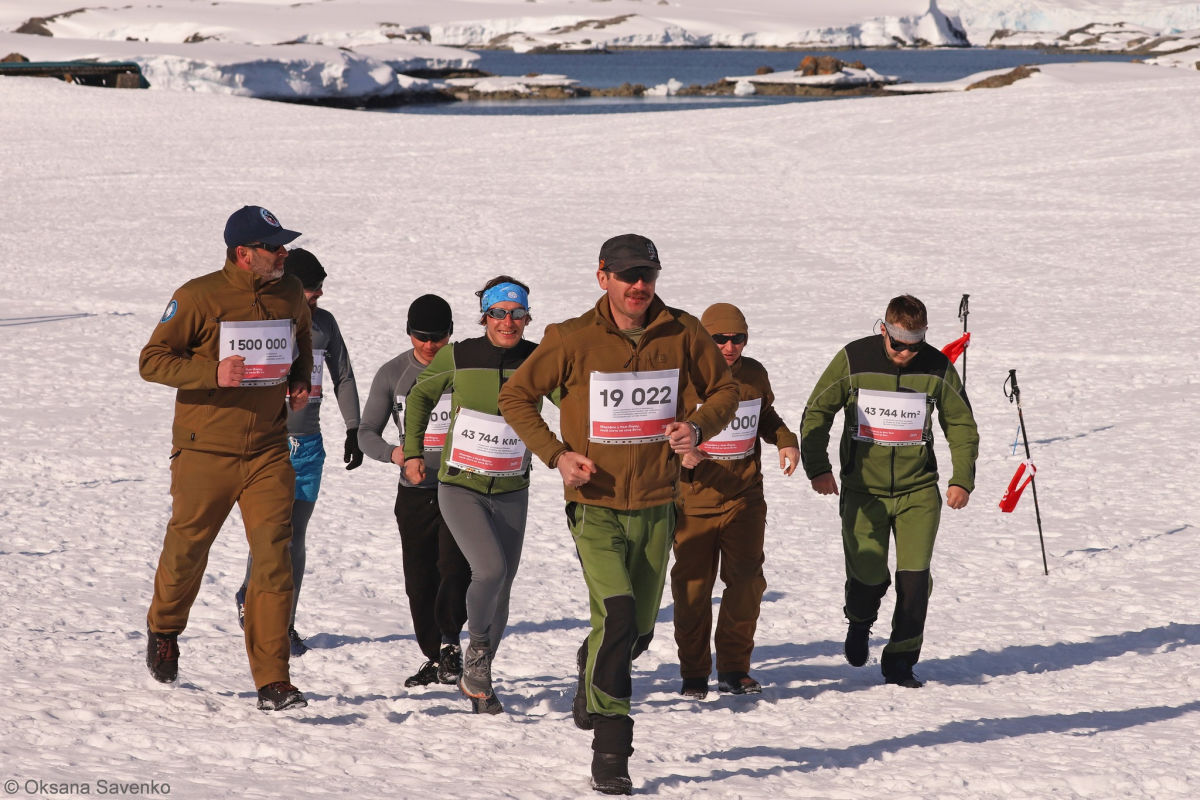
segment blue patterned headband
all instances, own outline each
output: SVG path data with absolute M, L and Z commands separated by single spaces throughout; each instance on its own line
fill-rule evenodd
M 522 307 L 529 309 L 527 291 L 520 286 L 509 282 L 504 282 L 491 287 L 484 292 L 481 298 L 481 312 L 485 312 L 498 302 L 513 301 L 519 303 Z

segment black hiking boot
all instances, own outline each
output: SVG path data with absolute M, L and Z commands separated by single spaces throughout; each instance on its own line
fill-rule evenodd
M 235 594 L 235 603 L 239 627 L 244 631 L 245 623 L 245 612 L 246 586 L 242 585 Z
M 597 792 L 610 795 L 632 795 L 632 782 L 628 772 L 628 756 L 594 752 L 591 769 L 592 773 L 591 780 L 592 788 Z
M 179 651 L 177 641 L 177 634 L 158 634 L 147 628 L 147 650 L 146 663 L 154 679 L 163 683 L 171 683 L 177 679 Z
M 763 691 L 761 684 L 745 672 L 718 672 L 718 691 L 737 695 L 752 694 L 759 694 Z
M 586 639 L 577 652 L 577 658 L 576 662 L 578 673 L 577 685 L 572 704 L 572 717 L 577 728 L 584 730 L 592 730 L 594 726 L 587 708 L 586 683 L 587 642 Z
M 871 623 L 855 622 L 851 621 L 848 626 L 844 647 L 845 658 L 851 666 L 860 667 L 866 663 L 869 655 L 869 639 L 871 628 Z
M 293 685 L 285 681 L 278 681 L 267 684 L 258 690 L 257 709 L 267 711 L 278 711 L 296 707 L 307 707 L 307 701 L 302 693 Z
M 444 644 L 440 650 L 437 673 L 437 679 L 439 683 L 452 685 L 457 683 L 462 673 L 462 653 L 458 644 Z
M 405 680 L 404 686 L 409 688 L 428 685 L 434 683 L 439 682 L 438 671 L 438 663 L 431 661 L 425 661 L 416 673 Z
M 288 632 L 290 655 L 293 657 L 298 657 L 308 652 L 309 648 L 297 632 L 294 627 L 289 627 Z
M 900 672 L 884 676 L 886 684 L 899 686 L 905 688 L 917 689 L 924 687 L 924 682 L 920 680 L 910 671 L 906 672 Z
M 683 678 L 680 693 L 682 696 L 696 700 L 702 700 L 706 698 L 709 690 L 706 677 L 695 677 L 693 678 Z

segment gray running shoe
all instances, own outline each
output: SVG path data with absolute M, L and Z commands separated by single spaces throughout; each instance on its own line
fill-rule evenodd
M 479 646 L 473 641 L 464 654 L 462 674 L 458 682 L 460 689 L 464 695 L 472 698 L 483 699 L 493 694 L 491 673 L 492 653 L 486 645 Z
M 489 694 L 486 698 L 470 698 L 472 706 L 473 713 L 478 714 L 487 714 L 496 715 L 504 712 L 503 706 L 494 694 Z

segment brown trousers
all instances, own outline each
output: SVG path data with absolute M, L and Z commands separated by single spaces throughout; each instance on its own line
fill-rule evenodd
M 763 572 L 766 505 L 760 497 L 745 501 L 734 501 L 725 508 L 702 513 L 694 510 L 679 514 L 674 545 L 675 562 L 670 576 L 674 603 L 674 628 L 682 678 L 708 677 L 713 667 L 709 642 L 712 631 L 712 593 L 718 572 L 724 584 L 715 636 L 717 672 L 749 671 L 761 601 L 767 584 Z
M 271 682 L 289 680 L 289 643 L 287 634 L 293 588 L 290 551 L 292 506 L 295 476 L 285 444 L 253 456 L 223 455 L 184 449 L 174 457 L 171 467 L 172 516 L 168 524 L 154 583 L 154 594 L 147 619 L 150 629 L 158 633 L 178 633 L 184 630 L 204 576 L 210 548 L 235 502 L 241 511 L 253 564 L 245 601 L 245 642 L 255 686 L 259 688 Z

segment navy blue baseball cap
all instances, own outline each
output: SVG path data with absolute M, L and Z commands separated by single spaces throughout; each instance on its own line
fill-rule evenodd
M 258 242 L 270 245 L 286 245 L 300 236 L 300 232 L 284 229 L 273 214 L 263 207 L 246 205 L 232 214 L 227 221 L 224 232 L 224 240 L 227 247 L 240 246 Z

